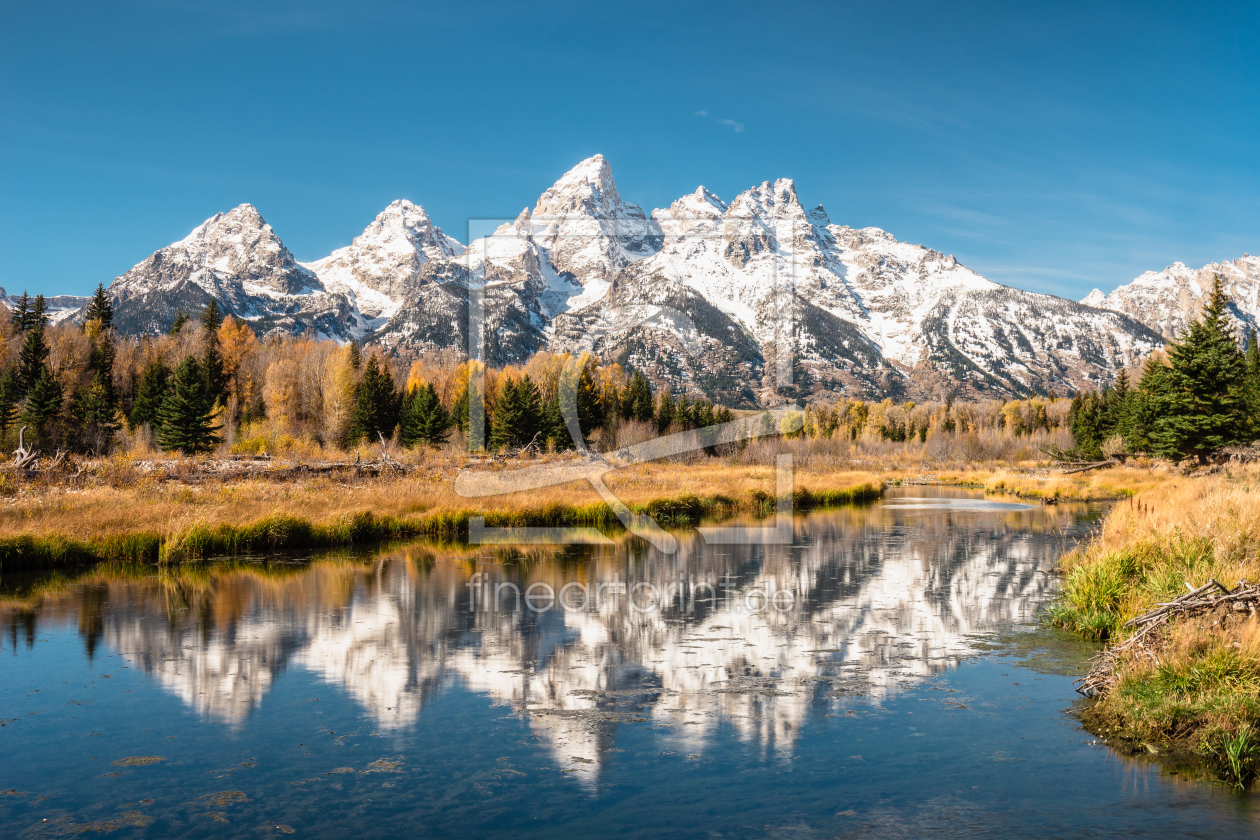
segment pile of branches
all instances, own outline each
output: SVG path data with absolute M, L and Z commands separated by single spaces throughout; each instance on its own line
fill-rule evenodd
M 19 432 L 19 446 L 13 453 L 13 461 L 2 466 L 5 469 L 22 472 L 28 474 L 39 472 L 52 472 L 60 469 L 67 464 L 67 453 L 63 450 L 58 450 L 56 454 L 51 457 L 46 457 L 36 448 L 32 445 L 28 447 L 25 443 L 24 438 L 25 433 L 29 427 L 24 425 Z
M 407 470 L 402 463 L 390 456 L 387 443 L 382 433 L 378 432 L 381 444 L 381 450 L 380 457 L 373 461 L 361 461 L 361 455 L 356 455 L 356 460 L 353 466 L 356 476 L 379 476 L 385 474 L 404 475 Z
M 1219 463 L 1253 463 L 1260 462 L 1260 440 L 1247 445 L 1233 446 L 1224 447 L 1214 455 L 1213 460 Z
M 1124 628 L 1139 628 L 1135 633 L 1120 644 L 1108 647 L 1097 656 L 1089 672 L 1077 681 L 1077 692 L 1087 696 L 1103 696 L 1111 686 L 1116 667 L 1123 655 L 1134 651 L 1142 653 L 1157 663 L 1155 648 L 1162 635 L 1161 631 L 1174 616 L 1194 616 L 1213 611 L 1223 606 L 1234 611 L 1256 613 L 1260 600 L 1260 584 L 1249 584 L 1243 579 L 1232 590 L 1213 579 L 1197 589 L 1187 582 L 1188 593 L 1166 603 L 1157 603 L 1156 608 L 1125 623 Z
M 1123 462 L 1114 458 L 1109 458 L 1102 460 L 1092 460 L 1083 458 L 1077 449 L 1066 450 L 1056 446 L 1043 446 L 1042 451 L 1055 465 L 1064 469 L 1063 474 L 1073 474 L 1117 465 Z

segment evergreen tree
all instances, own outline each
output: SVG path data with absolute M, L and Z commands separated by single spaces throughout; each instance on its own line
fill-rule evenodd
M 370 443 L 378 441 L 380 436 L 391 437 L 395 428 L 398 424 L 399 402 L 388 366 L 380 363 L 374 354 L 369 358 L 364 370 L 364 376 L 357 393 L 351 431 L 349 437 L 353 444 L 365 439 Z
M 114 312 L 112 304 L 105 290 L 103 283 L 98 283 L 98 287 L 86 310 L 85 317 L 85 322 L 98 321 L 102 331 L 112 328 Z
M 176 317 L 168 331 L 168 335 L 178 335 L 185 325 L 190 319 L 190 314 L 177 309 L 176 313 Z
M 5 369 L 0 376 L 0 435 L 4 434 L 13 424 L 17 417 L 17 406 L 20 399 L 20 387 L 17 368 L 11 366 Z
M 112 385 L 103 372 L 99 371 L 94 374 L 92 383 L 85 389 L 76 389 L 72 399 L 72 413 L 78 421 L 77 437 L 84 448 L 97 455 L 104 452 L 118 427 L 116 418 L 117 412 Z
M 636 371 L 631 378 L 623 395 L 621 404 L 623 419 L 634 420 L 647 423 L 653 421 L 653 405 L 650 384 L 642 372 Z
M 1109 403 L 1109 391 L 1101 393 L 1090 391 L 1074 395 L 1069 412 L 1068 423 L 1080 453 L 1085 458 L 1098 459 L 1102 458 L 1101 444 L 1114 432 L 1112 407 Z
M 602 392 L 596 374 L 596 360 L 591 356 L 586 354 L 578 361 L 580 373 L 577 378 L 576 397 L 576 405 L 579 423 L 583 436 L 589 436 L 592 431 L 604 423 Z
M 1125 442 L 1129 451 L 1135 453 L 1150 453 L 1154 451 L 1152 436 L 1157 422 L 1162 413 L 1167 410 L 1168 390 L 1168 368 L 1159 358 L 1151 357 L 1146 362 L 1138 387 L 1130 392 L 1120 423 Z
M 131 413 L 129 418 L 130 424 L 133 428 L 146 422 L 156 431 L 160 428 L 161 407 L 169 391 L 169 370 L 161 360 L 155 360 L 147 366 L 138 383 Z
M 659 397 L 656 418 L 656 422 L 659 433 L 665 433 L 675 420 L 675 404 L 668 385 L 662 391 Z
M 64 397 L 62 387 L 49 367 L 45 365 L 40 371 L 28 392 L 21 419 L 25 423 L 33 427 L 36 439 L 44 443 L 50 437 L 52 424 L 61 409 Z
M 1190 325 L 1182 338 L 1169 344 L 1169 410 L 1159 417 L 1152 437 L 1158 454 L 1172 457 L 1197 456 L 1201 463 L 1206 463 L 1208 455 L 1223 446 L 1239 442 L 1246 433 L 1248 400 L 1244 389 L 1245 361 L 1236 341 L 1227 315 L 1229 300 L 1224 290 L 1221 277 L 1217 274 L 1204 316 Z
M 113 382 L 113 371 L 115 358 L 114 335 L 111 328 L 101 326 L 101 320 L 88 320 L 89 334 L 95 333 L 88 361 L 88 370 L 93 380 L 86 392 L 81 395 L 76 391 L 74 415 L 85 423 L 81 430 L 87 447 L 98 454 L 117 428 L 116 416 L 118 401 Z M 112 313 L 106 311 L 105 316 L 112 321 Z
M 24 291 L 22 295 L 18 300 L 11 314 L 11 323 L 17 332 L 23 333 L 29 328 L 31 321 L 31 304 L 28 293 Z
M 201 368 L 206 379 L 205 388 L 206 398 L 211 405 L 226 398 L 228 384 L 218 339 L 219 331 L 224 319 L 223 314 L 215 300 L 211 299 L 200 318 L 205 334 L 205 349 Z
M 527 374 L 518 383 L 508 379 L 501 389 L 492 418 L 490 444 L 492 451 L 528 445 L 537 434 L 541 439 L 543 412 L 540 392 Z
M 411 447 L 421 443 L 425 443 L 436 446 L 445 442 L 449 436 L 452 423 L 451 417 L 441 403 L 432 384 L 427 384 L 408 392 L 403 405 L 400 435 L 404 446 Z
M 490 421 L 491 430 L 489 442 L 490 451 L 498 451 L 518 444 L 516 443 L 522 420 L 522 412 L 517 393 L 517 386 L 513 380 L 505 378 L 499 389 Z
M 218 443 L 217 428 L 214 424 L 210 404 L 206 397 L 204 373 L 196 358 L 190 355 L 183 360 L 175 370 L 171 379 L 171 386 L 160 408 L 157 434 L 157 442 L 162 449 L 169 451 L 177 450 L 190 454 L 212 450 Z
M 1248 334 L 1246 356 L 1246 369 L 1248 400 L 1248 412 L 1249 424 L 1245 432 L 1245 438 L 1252 440 L 1260 438 L 1260 343 L 1258 343 L 1256 329 L 1249 329 Z
M 46 312 L 46 302 L 43 294 L 38 294 L 35 298 L 30 312 L 28 329 L 37 328 L 41 330 L 45 329 L 49 324 L 49 318 Z
M 574 445 L 574 441 L 561 412 L 558 399 L 552 399 L 546 403 L 543 409 L 540 421 L 540 438 L 545 446 L 552 448 L 557 451 L 572 449 Z
M 674 413 L 675 422 L 684 430 L 690 430 L 696 426 L 690 402 L 685 391 L 678 398 L 675 406 Z
M 44 330 L 42 326 L 38 326 L 38 321 L 32 317 L 25 332 L 19 353 L 18 366 L 19 394 L 24 397 L 30 392 L 46 367 L 49 355 L 49 350 L 45 340 Z

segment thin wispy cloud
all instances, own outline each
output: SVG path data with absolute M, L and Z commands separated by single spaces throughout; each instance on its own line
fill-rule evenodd
M 712 116 L 707 110 L 698 110 L 694 113 L 698 117 L 710 120 L 715 123 L 731 129 L 733 133 L 743 133 L 745 130 L 745 124 L 734 120 Z

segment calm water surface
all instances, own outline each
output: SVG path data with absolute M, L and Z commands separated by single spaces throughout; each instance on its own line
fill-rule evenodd
M 1030 507 L 984 501 L 975 494 L 919 488 L 876 504 L 797 518 L 792 546 L 715 546 L 684 532 L 677 555 L 662 555 L 634 538 L 587 548 L 403 546 L 376 554 L 99 573 L 59 587 L 8 577 L 0 601 L 0 837 L 40 837 L 104 830 L 113 836 L 524 837 L 1246 837 L 1260 830 L 1251 798 L 1118 756 L 1083 732 L 1073 717 L 1073 683 L 1091 649 L 1034 625 L 1056 584 L 1049 571 L 1058 555 L 1097 523 L 1102 507 Z

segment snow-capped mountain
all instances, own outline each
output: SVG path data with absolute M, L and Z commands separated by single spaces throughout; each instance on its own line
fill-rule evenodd
M 556 317 L 556 343 L 578 345 L 593 333 L 605 334 L 596 347 L 663 378 L 691 380 L 703 390 L 727 400 L 772 401 L 775 393 L 941 394 L 952 390 L 1003 395 L 1078 388 L 1110 379 L 1116 367 L 1130 364 L 1161 343 L 1149 330 L 1115 313 L 1102 313 L 1068 300 L 1023 292 L 993 283 L 937 251 L 901 242 L 879 229 L 856 230 L 832 224 L 822 206 L 806 212 L 791 180 L 783 179 L 742 192 L 729 206 L 703 188 L 652 215 L 664 235 L 659 253 L 625 267 L 601 301 Z M 705 350 L 688 357 L 682 341 L 651 328 L 635 327 L 617 313 L 642 312 L 648 307 L 684 313 Z M 782 351 L 791 352 L 792 366 L 777 361 Z
M 431 259 L 443 259 L 463 254 L 463 245 L 434 226 L 423 208 L 405 200 L 398 200 L 391 203 L 352 243 L 315 262 L 300 264 L 317 275 L 327 291 L 345 295 L 355 304 L 359 313 L 368 319 L 379 319 L 378 326 L 395 314 L 423 264 Z
M 196 312 L 212 298 L 263 333 L 278 330 L 381 344 L 403 357 L 441 348 L 467 352 L 471 303 L 482 306 L 483 358 L 492 364 L 519 363 L 538 350 L 592 349 L 672 385 L 734 406 L 773 403 L 791 395 L 938 397 L 950 392 L 1004 396 L 1094 386 L 1162 344 L 1162 338 L 1124 309 L 1114 311 L 995 284 L 945 255 L 871 227 L 859 230 L 832 223 L 823 207 L 805 210 L 790 179 L 764 183 L 738 195 L 729 205 L 703 187 L 650 214 L 620 197 L 607 160 L 597 154 L 572 168 L 515 219 L 465 248 L 434 225 L 424 208 L 405 200 L 392 203 L 348 246 L 312 262 L 298 263 L 250 204 L 216 216 L 116 279 L 111 287 L 122 330 L 153 333 L 167 329 L 178 309 Z
M 1209 264 L 1197 270 L 1178 262 L 1159 272 L 1147 272 L 1108 295 L 1095 288 L 1082 302 L 1089 306 L 1120 312 L 1143 323 L 1167 339 L 1172 339 L 1197 317 L 1213 285 L 1214 276 L 1220 275 L 1232 302 L 1231 312 L 1241 331 L 1260 327 L 1260 258 L 1244 254 L 1239 260 Z
M 299 264 L 254 207 L 244 203 L 225 214 L 218 213 L 194 229 L 185 239 L 163 248 L 113 281 L 108 291 L 116 306 L 115 323 L 120 331 L 152 334 L 166 331 L 180 311 L 197 313 L 214 298 L 225 311 L 249 322 L 256 331 L 312 332 L 324 336 L 345 340 L 356 336 L 358 314 L 344 294 L 328 294 L 315 273 Z

